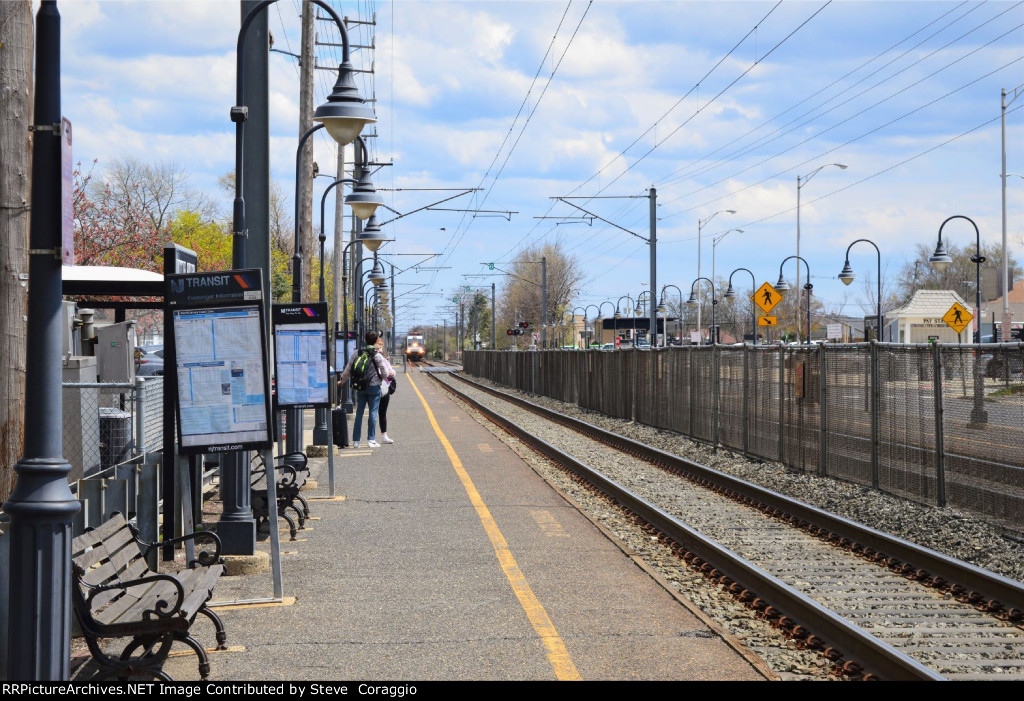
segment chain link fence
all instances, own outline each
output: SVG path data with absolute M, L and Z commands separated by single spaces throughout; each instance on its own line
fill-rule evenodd
M 142 462 L 147 452 L 162 451 L 163 429 L 163 377 L 137 378 L 136 383 L 66 383 L 62 384 L 63 398 L 63 454 L 73 468 L 68 478 L 72 481 L 109 475 L 120 465 Z
M 927 504 L 948 505 L 979 513 L 1019 530 L 1024 522 L 1024 344 L 912 345 L 874 343 L 842 345 L 734 347 L 681 347 L 652 350 L 499 352 L 467 351 L 463 357 L 465 372 L 522 390 L 565 401 L 618 418 L 634 420 L 762 459 L 780 462 L 792 470 L 846 480 Z

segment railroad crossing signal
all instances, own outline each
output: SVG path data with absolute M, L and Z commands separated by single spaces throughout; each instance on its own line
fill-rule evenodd
M 755 304 L 766 314 L 770 313 L 781 300 L 781 294 L 774 289 L 767 281 L 757 291 L 754 296 Z
M 765 316 L 759 317 L 758 322 L 758 326 L 777 326 L 777 316 Z
M 942 318 L 946 324 L 959 334 L 973 319 L 973 315 L 962 305 L 957 302 L 955 302 Z

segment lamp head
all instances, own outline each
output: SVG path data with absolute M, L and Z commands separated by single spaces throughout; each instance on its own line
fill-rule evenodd
M 357 235 L 356 240 L 363 244 L 369 251 L 376 252 L 384 242 L 394 240 L 388 238 L 381 230 L 375 215 L 372 215 L 368 221 L 365 229 Z
M 784 294 L 789 291 L 790 287 L 786 281 L 783 275 L 780 273 L 779 279 L 774 287 L 779 293 Z
M 667 312 L 667 308 L 664 298 L 659 302 L 656 308 L 656 312 L 663 314 Z
M 383 205 L 383 199 L 377 194 L 368 169 L 364 169 L 360 177 L 349 195 L 345 197 L 344 202 L 351 207 L 354 214 L 360 219 L 365 221 L 373 216 L 379 206 Z
M 339 67 L 339 74 L 331 94 L 327 97 L 327 102 L 319 106 L 314 113 L 313 121 L 322 122 L 330 135 L 339 145 L 344 146 L 357 138 L 365 125 L 377 121 L 373 111 L 360 96 L 354 81 L 352 64 L 346 60 Z
M 934 268 L 940 272 L 944 272 L 952 261 L 952 259 L 947 250 L 944 244 L 940 239 L 934 253 L 929 259 L 929 261 Z
M 613 316 L 613 318 L 617 320 L 623 318 L 620 312 L 617 307 L 616 310 Z
M 845 285 L 849 285 L 855 280 L 855 276 L 849 263 L 847 260 L 842 271 L 841 272 L 838 277 Z
M 685 303 L 690 306 L 694 306 L 698 304 L 698 301 L 693 291 L 690 296 Z
M 723 298 L 728 299 L 734 299 L 737 295 L 733 287 L 731 282 L 730 282 L 727 289 L 723 295 Z
M 376 285 L 379 286 L 383 284 L 386 278 L 386 273 L 380 261 L 375 261 L 374 265 L 369 275 L 369 279 Z

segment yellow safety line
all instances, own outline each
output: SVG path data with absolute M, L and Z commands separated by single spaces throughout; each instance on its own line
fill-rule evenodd
M 543 606 L 533 592 L 510 550 L 508 544 L 489 510 L 465 469 L 451 444 L 441 429 L 425 398 L 409 375 L 408 380 L 425 408 L 430 423 L 443 446 L 490 540 L 500 564 L 516 596 L 545 648 L 547 657 L 558 680 L 567 681 L 583 681 L 554 625 Z

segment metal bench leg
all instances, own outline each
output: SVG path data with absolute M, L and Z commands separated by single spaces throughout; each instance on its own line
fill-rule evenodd
M 290 541 L 297 541 L 297 531 L 295 522 L 286 514 L 282 508 L 278 513 L 279 517 L 285 519 L 289 526 L 290 532 Z
M 227 637 L 225 628 L 222 621 L 214 611 L 205 604 L 197 611 L 211 620 L 216 628 L 217 650 L 226 650 L 226 641 Z
M 211 669 L 206 651 L 200 643 L 187 633 L 175 633 L 174 639 L 184 643 L 194 650 L 199 660 L 198 668 L 202 680 L 204 681 L 208 679 Z
M 298 527 L 300 530 L 305 528 L 305 518 L 301 510 L 293 502 L 289 502 L 282 508 L 290 508 L 295 512 L 298 523 Z
M 310 513 L 309 509 L 308 504 L 304 498 L 300 495 L 296 493 L 295 497 L 302 505 L 302 509 L 304 513 L 305 518 L 307 519 L 310 517 Z
M 107 670 L 115 674 L 117 679 L 122 680 L 144 677 L 152 677 L 167 681 L 174 681 L 162 668 L 169 654 L 176 635 L 168 632 L 164 634 L 135 637 L 125 648 L 117 661 L 107 657 Z M 142 650 L 141 654 L 135 655 L 137 650 Z

